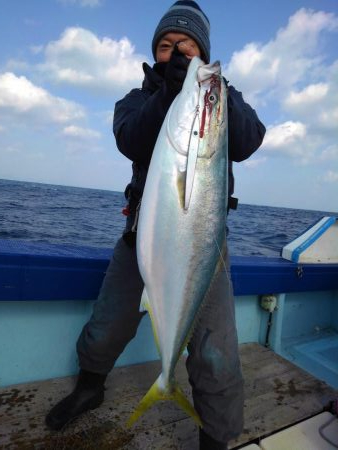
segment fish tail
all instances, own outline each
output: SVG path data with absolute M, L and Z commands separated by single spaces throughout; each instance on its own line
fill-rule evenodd
M 177 382 L 173 382 L 168 388 L 163 389 L 161 386 L 161 374 L 140 402 L 133 413 L 128 420 L 127 425 L 130 428 L 152 405 L 158 401 L 162 401 L 169 400 L 173 401 L 179 406 L 190 416 L 194 419 L 198 426 L 202 427 L 202 423 L 200 417 L 179 386 Z
M 186 397 L 179 385 L 175 382 L 174 392 L 171 398 L 169 398 L 173 401 L 184 410 L 187 414 L 188 415 L 192 417 L 198 426 L 202 428 L 203 426 L 202 422 L 200 417 L 193 406 L 190 402 Z

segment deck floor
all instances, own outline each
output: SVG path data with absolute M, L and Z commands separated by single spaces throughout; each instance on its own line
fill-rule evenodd
M 49 432 L 44 425 L 44 417 L 51 407 L 59 400 L 69 393 L 74 383 L 74 378 L 70 377 L 12 386 L 0 390 L 0 449 L 50 449 L 55 450 L 82 449 L 167 450 L 171 449 L 184 450 L 198 450 L 197 429 L 192 420 L 173 404 L 168 402 L 156 405 L 145 414 L 132 429 L 126 429 L 125 424 L 127 419 L 140 399 L 156 378 L 160 369 L 160 365 L 158 361 L 127 367 L 114 369 L 108 378 L 105 402 L 97 410 L 89 412 L 61 432 Z M 235 448 L 247 443 L 256 441 L 277 431 L 321 412 L 328 407 L 330 401 L 338 397 L 338 392 L 259 344 L 254 343 L 240 345 L 240 352 L 245 382 L 245 427 L 243 433 L 237 440 L 230 443 L 229 448 Z M 190 396 L 190 390 L 183 360 L 176 369 L 177 378 L 184 391 Z

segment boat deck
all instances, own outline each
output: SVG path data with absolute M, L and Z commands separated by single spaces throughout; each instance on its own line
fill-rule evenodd
M 160 369 L 160 363 L 157 361 L 114 369 L 107 380 L 106 400 L 101 407 L 88 413 L 61 432 L 51 432 L 44 427 L 44 416 L 55 403 L 70 391 L 74 383 L 74 378 L 69 377 L 12 386 L 0 390 L 0 449 L 54 449 L 92 449 L 99 450 L 112 449 L 191 450 L 198 449 L 197 429 L 192 420 L 173 404 L 168 402 L 156 405 L 145 414 L 133 428 L 127 429 L 124 424 L 138 402 L 156 378 Z M 245 427 L 241 437 L 230 443 L 229 448 L 236 448 L 252 442 L 258 443 L 260 439 L 296 423 L 320 413 L 329 408 L 330 402 L 338 398 L 338 392 L 268 349 L 254 343 L 240 345 L 240 352 L 245 382 Z M 183 359 L 177 367 L 177 378 L 184 391 L 190 396 L 190 390 Z

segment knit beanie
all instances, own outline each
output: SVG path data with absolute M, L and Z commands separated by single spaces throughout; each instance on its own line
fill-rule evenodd
M 155 31 L 152 43 L 152 51 L 155 61 L 156 59 L 156 48 L 163 35 L 172 32 L 184 33 L 194 39 L 200 48 L 202 58 L 206 64 L 210 62 L 210 42 L 209 38 L 210 34 L 210 24 L 207 17 L 195 1 L 186 1 L 182 0 L 175 2 L 161 19 Z

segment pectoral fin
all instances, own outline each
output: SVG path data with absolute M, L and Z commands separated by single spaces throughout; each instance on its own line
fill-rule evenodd
M 142 312 L 148 312 L 150 316 L 153 332 L 156 346 L 159 353 L 159 355 L 161 355 L 161 351 L 157 332 L 152 309 L 148 294 L 145 286 L 144 288 L 141 299 L 139 311 Z
M 141 298 L 141 300 L 139 310 L 141 312 L 145 312 L 149 311 L 150 306 L 149 301 L 148 295 L 145 287 L 143 290 L 143 292 Z

